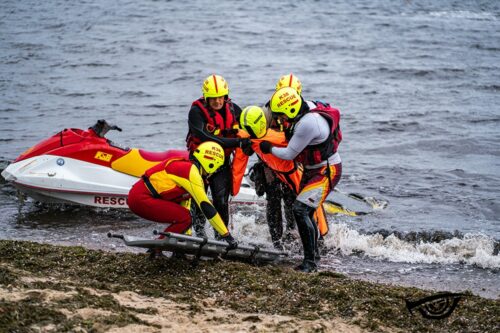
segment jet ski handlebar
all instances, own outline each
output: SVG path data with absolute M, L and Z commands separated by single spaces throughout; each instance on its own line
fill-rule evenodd
M 106 133 L 111 130 L 116 130 L 120 132 L 123 130 L 119 127 L 115 125 L 109 124 L 106 120 L 102 119 L 101 119 L 96 122 L 97 123 L 88 129 L 90 129 L 94 131 L 97 136 L 104 138 Z

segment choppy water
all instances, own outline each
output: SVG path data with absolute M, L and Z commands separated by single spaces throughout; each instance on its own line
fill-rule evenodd
M 109 138 L 126 145 L 154 150 L 184 147 L 188 106 L 200 93 L 201 80 L 213 72 L 222 74 L 229 82 L 233 100 L 242 106 L 264 103 L 270 96 L 278 76 L 291 71 L 302 79 L 305 98 L 327 100 L 342 110 L 344 140 L 341 147 L 344 175 L 339 188 L 390 201 L 387 209 L 362 217 L 330 217 L 331 231 L 326 240 L 329 251 L 322 268 L 340 270 L 354 277 L 440 289 L 465 290 L 493 298 L 499 297 L 500 183 L 500 3 L 495 1 L 351 1 L 145 1 L 2 1 L 0 5 L 0 170 L 29 146 L 65 127 L 86 128 L 102 117 L 123 127 L 124 133 L 110 133 Z M 109 228 L 133 234 L 148 234 L 155 226 L 126 213 L 86 210 L 56 211 L 39 209 L 30 202 L 19 211 L 14 189 L 2 182 L 0 196 L 1 238 L 26 239 L 122 250 L 121 246 L 104 238 Z M 236 213 L 232 221 L 239 238 L 267 240 L 266 226 L 254 224 L 254 218 Z

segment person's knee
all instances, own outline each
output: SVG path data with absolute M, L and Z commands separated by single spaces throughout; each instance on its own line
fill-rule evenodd
M 229 196 L 230 190 L 229 186 L 213 186 L 215 187 L 211 187 L 212 200 L 215 201 L 224 202 L 228 200 Z
M 266 205 L 267 211 L 277 213 L 278 210 L 281 215 L 281 200 L 278 198 L 267 197 L 266 200 Z
M 222 198 L 213 198 L 213 205 L 219 213 L 223 213 L 221 212 L 227 210 L 229 206 L 227 201 Z
M 129 208 L 133 213 L 142 217 L 142 209 L 143 205 L 141 200 L 139 200 L 134 196 L 129 196 L 127 199 L 127 204 Z
M 304 215 L 308 216 L 310 211 L 315 209 L 311 207 L 300 201 L 296 200 L 293 204 L 292 209 L 295 215 Z
M 183 231 L 184 232 L 188 230 L 192 225 L 192 219 L 190 218 L 189 218 L 185 219 L 185 220 L 181 222 L 181 228 Z
M 130 198 L 130 195 L 127 199 L 127 204 L 129 208 L 133 213 L 137 214 L 136 211 L 136 202 L 135 200 Z

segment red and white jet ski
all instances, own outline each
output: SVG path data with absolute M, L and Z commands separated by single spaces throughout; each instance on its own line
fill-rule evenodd
M 49 138 L 40 142 L 23 153 L 1 173 L 5 179 L 22 192 L 38 201 L 46 203 L 63 203 L 99 207 L 128 208 L 126 200 L 131 187 L 147 169 L 162 161 L 168 157 L 169 152 L 151 152 L 140 149 L 122 147 L 105 138 L 105 134 L 110 130 L 122 131 L 119 127 L 110 125 L 104 120 L 99 120 L 95 125 L 86 130 L 72 128 L 63 130 Z M 231 203 L 241 203 L 250 204 L 263 202 L 263 198 L 259 198 L 249 184 L 244 181 L 239 194 L 232 199 Z

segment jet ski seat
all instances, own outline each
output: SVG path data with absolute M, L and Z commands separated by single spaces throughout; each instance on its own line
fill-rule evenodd
M 112 162 L 111 167 L 113 170 L 137 177 L 139 177 L 143 175 L 145 171 L 154 166 L 160 162 L 166 159 L 175 154 L 176 156 L 180 152 L 185 153 L 185 157 L 188 158 L 189 154 L 188 151 L 172 150 L 167 151 L 163 152 L 152 152 L 133 148 L 128 153 L 123 156 Z

